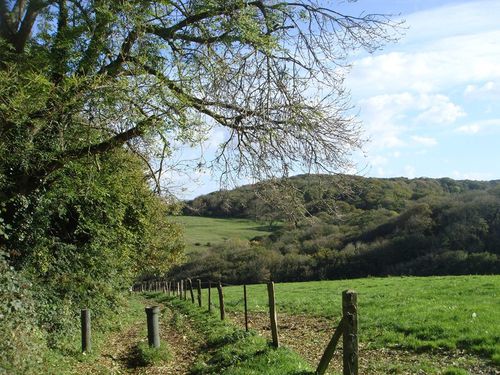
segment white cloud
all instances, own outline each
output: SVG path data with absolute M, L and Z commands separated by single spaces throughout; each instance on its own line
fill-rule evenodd
M 416 172 L 416 170 L 414 166 L 410 165 L 406 165 L 404 168 L 404 173 L 406 177 L 411 178 L 415 178 Z
M 420 144 L 426 146 L 434 146 L 438 144 L 437 140 L 436 139 L 431 137 L 417 136 L 412 136 L 412 139 L 415 143 Z
M 458 105 L 452 102 L 447 96 L 440 94 L 436 95 L 420 95 L 420 107 L 428 107 L 417 117 L 417 121 L 429 124 L 451 124 L 461 117 L 466 115 L 465 111 Z
M 486 172 L 465 172 L 453 171 L 452 173 L 452 177 L 456 179 L 460 179 L 484 181 L 488 181 L 494 179 L 495 177 L 492 173 Z
M 470 134 L 470 135 L 475 134 L 489 130 L 496 129 L 500 128 L 500 119 L 489 119 L 487 120 L 479 121 L 472 123 L 463 125 L 456 128 L 455 132 L 459 133 Z
M 481 84 L 471 84 L 467 85 L 464 91 L 464 95 L 467 99 L 478 100 L 498 100 L 500 97 L 500 81 L 488 81 Z

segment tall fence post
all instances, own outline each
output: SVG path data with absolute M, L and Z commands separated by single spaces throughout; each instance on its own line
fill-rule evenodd
M 198 303 L 199 307 L 202 307 L 202 298 L 201 291 L 202 283 L 200 279 L 197 279 L 197 295 Z
M 245 328 L 246 332 L 248 332 L 248 314 L 247 297 L 247 288 L 246 284 L 242 287 L 244 287 L 244 310 Z
M 222 284 L 219 280 L 218 288 L 217 286 L 219 299 L 220 314 L 221 320 L 224 320 L 225 318 L 225 313 L 224 302 L 223 293 Z
M 208 312 L 211 312 L 212 307 L 211 298 L 211 291 L 212 285 L 211 287 L 211 282 L 209 279 L 208 284 Z
M 280 347 L 279 346 L 278 330 L 277 323 L 277 316 L 275 304 L 274 282 L 270 281 L 267 286 L 268 286 L 269 308 L 271 328 L 272 337 L 273 345 L 276 348 Z
M 343 343 L 343 375 L 358 375 L 358 330 L 357 307 L 357 293 L 351 290 L 347 290 L 342 293 L 342 302 L 344 326 Z
M 83 353 L 90 352 L 91 350 L 91 325 L 90 310 L 88 309 L 82 309 L 81 312 L 81 325 L 82 347 L 82 351 Z
M 152 307 L 146 307 L 145 309 L 147 317 L 147 321 L 148 341 L 149 346 L 157 348 L 160 346 L 159 325 L 159 321 L 158 317 L 159 313 L 159 306 L 154 306 Z
M 193 289 L 192 282 L 192 281 L 189 277 L 188 281 L 189 289 L 190 293 L 191 301 L 194 305 L 195 302 Z

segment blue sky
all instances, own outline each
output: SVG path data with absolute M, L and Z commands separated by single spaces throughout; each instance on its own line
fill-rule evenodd
M 368 13 L 387 13 L 398 14 L 405 20 L 407 28 L 398 43 L 389 45 L 374 54 L 359 53 L 352 57 L 352 68 L 347 77 L 346 84 L 360 117 L 364 134 L 369 140 L 364 147 L 363 154 L 354 155 L 358 167 L 350 172 L 365 176 L 382 177 L 449 177 L 457 179 L 477 179 L 481 180 L 500 179 L 500 108 L 500 1 L 406 0 L 360 0 L 356 3 L 346 3 L 342 6 L 351 14 Z M 170 175 L 180 188 L 176 191 L 181 198 L 189 198 L 218 189 L 220 185 L 216 177 L 207 172 L 198 172 L 182 177 Z M 215 132 L 204 148 L 207 158 L 214 147 L 221 141 L 222 134 Z M 191 150 L 182 152 L 191 155 Z

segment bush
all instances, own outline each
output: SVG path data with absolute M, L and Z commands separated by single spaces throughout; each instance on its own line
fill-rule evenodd
M 9 266 L 6 260 L 6 254 L 0 249 L 0 342 L 0 374 L 28 374 L 37 373 L 37 364 L 38 360 L 37 356 L 43 348 L 43 342 L 41 333 L 36 327 L 34 316 L 34 300 L 30 289 L 31 285 L 24 277 Z

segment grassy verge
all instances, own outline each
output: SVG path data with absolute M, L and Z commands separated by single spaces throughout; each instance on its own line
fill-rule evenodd
M 111 333 L 121 331 L 143 317 L 144 313 L 143 297 L 134 295 L 123 299 L 122 303 L 118 310 L 101 317 L 91 316 L 92 322 L 92 352 L 81 354 L 81 338 L 79 330 L 75 330 L 67 335 L 52 349 L 46 348 L 41 354 L 41 359 L 39 367 L 35 368 L 33 373 L 55 374 L 62 375 L 79 373 L 75 368 L 82 363 L 92 363 L 98 358 L 108 338 Z M 75 316 L 75 326 L 79 327 L 80 324 L 79 317 Z
M 206 375 L 210 374 L 231 375 L 250 375 L 254 374 L 283 375 L 313 374 L 311 369 L 302 358 L 287 348 L 273 349 L 265 339 L 252 332 L 247 332 L 231 324 L 220 321 L 214 314 L 209 314 L 204 308 L 200 308 L 189 302 L 182 301 L 159 294 L 147 294 L 157 302 L 166 304 L 183 316 L 187 316 L 192 329 L 198 333 L 203 339 L 203 346 L 191 371 L 192 375 Z M 187 324 L 185 320 L 176 316 L 175 323 L 178 329 L 183 329 L 183 324 Z
M 412 277 L 371 278 L 354 280 L 284 283 L 276 284 L 276 297 L 278 313 L 297 315 L 317 316 L 335 319 L 341 315 L 341 291 L 350 288 L 358 291 L 360 339 L 368 348 L 397 348 L 419 352 L 424 351 L 449 350 L 461 349 L 488 358 L 496 365 L 500 365 L 500 276 L 460 276 L 458 277 L 430 277 L 426 278 Z M 249 311 L 263 313 L 267 311 L 267 293 L 265 285 L 248 286 Z M 241 312 L 243 309 L 242 299 L 243 295 L 242 287 L 228 287 L 224 289 L 226 311 Z

